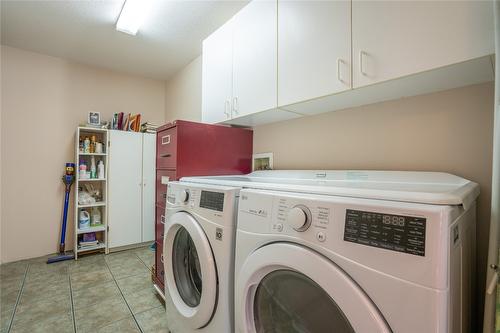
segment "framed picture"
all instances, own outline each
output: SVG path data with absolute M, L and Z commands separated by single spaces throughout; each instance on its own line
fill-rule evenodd
M 92 125 L 97 126 L 101 125 L 101 121 L 100 114 L 99 112 L 90 111 L 88 115 L 88 124 Z

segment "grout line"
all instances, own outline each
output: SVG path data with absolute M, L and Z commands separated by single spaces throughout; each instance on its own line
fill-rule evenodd
M 76 323 L 76 319 L 74 305 L 73 293 L 72 289 L 71 278 L 71 273 L 69 267 L 69 266 L 67 267 L 68 271 L 68 276 L 70 293 L 71 309 L 72 317 L 73 321 L 73 325 L 74 331 L 76 333 L 77 331 Z
M 12 329 L 12 327 L 17 308 L 18 305 L 23 291 L 27 274 L 29 270 L 30 264 L 28 263 L 26 268 L 24 274 L 22 282 L 21 287 L 17 296 L 13 311 L 12 315 L 11 316 L 11 320 L 7 329 L 7 333 Z
M 131 309 L 121 289 L 117 282 L 115 277 L 113 273 L 106 260 L 104 260 L 105 264 L 108 269 L 109 270 L 114 282 L 118 289 L 122 298 L 124 301 L 132 316 L 134 321 L 136 324 L 138 328 L 141 333 L 144 333 L 135 316 L 135 315 Z M 133 254 L 137 256 L 135 253 Z

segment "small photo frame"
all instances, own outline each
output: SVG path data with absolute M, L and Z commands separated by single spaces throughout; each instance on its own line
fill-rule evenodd
M 90 111 L 88 115 L 88 124 L 92 125 L 97 126 L 101 125 L 101 121 L 100 112 L 98 112 Z
M 273 153 L 260 153 L 258 154 L 253 154 L 252 161 L 252 170 L 254 171 L 267 170 L 272 170 L 273 168 Z

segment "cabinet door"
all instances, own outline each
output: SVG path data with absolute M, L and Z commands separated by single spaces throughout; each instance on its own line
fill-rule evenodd
M 153 241 L 155 238 L 155 193 L 156 181 L 155 182 L 156 175 L 155 160 L 156 154 L 156 134 L 144 133 L 142 143 L 142 178 L 143 182 L 142 193 L 142 242 Z
M 359 87 L 440 67 L 491 54 L 494 52 L 493 7 L 492 1 L 366 1 L 352 0 L 353 81 L 353 88 Z
M 108 206 L 109 240 L 108 245 L 110 248 L 139 243 L 141 242 L 141 228 L 142 164 L 142 134 L 122 131 L 109 131 L 110 141 L 108 179 Z
M 230 118 L 230 106 L 232 95 L 232 37 L 233 39 L 232 20 L 224 25 L 203 41 L 202 68 L 202 121 L 205 123 L 216 123 L 224 121 Z
M 346 0 L 340 1 L 305 1 L 278 1 L 278 106 L 282 106 L 327 95 L 350 89 L 351 37 L 351 2 Z
M 251 2 L 234 16 L 233 55 L 233 93 L 232 118 L 276 108 L 277 106 L 277 1 L 262 1 Z

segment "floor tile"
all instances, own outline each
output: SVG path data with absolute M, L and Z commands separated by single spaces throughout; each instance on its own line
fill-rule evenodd
M 106 299 L 115 298 L 121 295 L 119 290 L 116 285 L 115 281 L 108 281 L 93 286 L 88 288 L 78 290 L 73 292 L 73 301 L 75 309 L 79 309 L 88 307 L 94 304 L 101 302 Z
M 36 321 L 21 325 L 14 324 L 10 332 L 13 333 L 48 333 L 46 332 L 55 333 L 74 333 L 74 326 L 72 317 L 71 313 L 66 313 L 61 315 L 42 318 Z
M 12 307 L 11 309 L 5 310 L 2 309 L 0 313 L 0 331 L 3 330 L 7 330 L 10 324 L 12 317 L 12 315 L 14 310 Z
M 155 308 L 162 305 L 162 303 L 159 298 L 159 297 L 153 288 L 149 286 L 149 288 L 144 289 L 124 296 L 127 303 L 134 314 Z
M 13 291 L 19 291 L 22 285 L 24 275 L 21 277 L 18 276 L 1 278 L 0 281 L 0 292 L 3 293 L 7 293 Z
M 26 271 L 28 264 L 26 261 L 17 261 L 19 262 L 14 262 L 0 265 L 0 279 L 6 278 L 19 277 L 23 277 Z
M 141 274 L 121 279 L 116 280 L 120 289 L 124 295 L 133 293 L 150 287 L 152 283 L 151 279 L 151 275 L 149 273 Z
M 110 266 L 111 273 L 115 279 L 119 279 L 134 275 L 149 273 L 149 271 L 142 261 L 140 261 L 137 257 L 129 262 L 118 265 Z
M 165 309 L 163 306 L 162 306 L 143 312 L 136 315 L 137 322 L 144 333 L 168 333 L 169 331 L 166 320 Z
M 123 252 L 119 252 L 111 254 L 105 257 L 105 259 L 107 263 L 110 267 L 130 263 L 131 261 L 138 260 L 137 256 L 131 251 L 121 251 Z
M 71 274 L 71 287 L 73 291 L 86 288 L 91 287 L 104 282 L 110 281 L 113 279 L 111 274 L 108 269 L 108 271 L 87 272 L 83 273 Z
M 105 260 L 102 258 L 95 260 L 87 260 L 83 261 L 81 260 L 75 261 L 71 266 L 70 264 L 69 269 L 70 275 L 76 275 L 74 274 L 84 273 L 104 271 L 108 271 L 108 267 Z
M 103 327 L 120 320 L 126 318 L 131 315 L 131 314 L 125 302 L 121 296 L 107 299 L 88 308 L 75 309 L 75 319 L 78 332 L 95 332 L 97 328 Z
M 55 297 L 67 296 L 70 292 L 69 282 L 69 278 L 67 276 L 64 279 L 50 280 L 41 279 L 27 280 L 24 285 L 24 287 L 21 296 L 21 301 L 27 299 L 31 302 L 35 302 L 39 300 L 45 299 L 49 299 Z
M 101 333 L 133 333 L 140 332 L 135 321 L 134 320 L 132 316 L 128 317 L 130 318 L 123 319 L 115 322 L 103 327 L 98 329 L 96 332 Z
M 57 318 L 68 313 L 71 313 L 71 304 L 70 295 L 68 294 L 67 296 L 57 297 L 35 301 L 26 298 L 22 298 L 17 306 L 15 315 L 13 321 L 13 325 L 18 326 L 22 326 L 31 325 L 41 320 Z
M 19 290 L 15 290 L 7 292 L 1 294 L 0 297 L 0 309 L 5 310 L 14 308 L 15 305 L 19 294 Z
M 44 280 L 49 281 L 62 280 L 67 279 L 68 275 L 68 269 L 67 264 L 58 264 L 60 263 L 52 264 L 47 264 L 42 262 L 38 263 L 30 264 L 26 277 L 26 281 Z
M 149 246 L 135 251 L 135 253 L 139 258 L 145 264 L 150 271 L 155 262 L 155 253 Z

